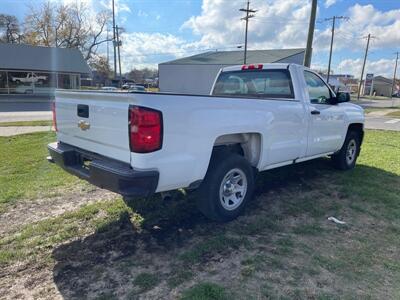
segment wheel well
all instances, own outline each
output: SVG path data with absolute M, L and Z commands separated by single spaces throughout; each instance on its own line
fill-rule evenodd
M 354 124 L 350 124 L 348 128 L 348 132 L 353 131 L 353 132 L 357 132 L 359 135 L 361 140 L 359 141 L 362 142 L 364 135 L 363 124 L 361 123 L 352 123 Z
M 225 151 L 231 153 L 236 153 L 246 158 L 253 167 L 257 167 L 260 159 L 261 147 L 261 137 L 259 133 L 239 133 L 235 134 L 231 134 L 219 136 L 216 140 L 214 144 L 213 151 L 213 155 L 217 152 Z

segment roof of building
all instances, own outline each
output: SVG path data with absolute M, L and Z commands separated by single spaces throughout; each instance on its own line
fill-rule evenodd
M 49 71 L 54 72 L 76 73 L 87 74 L 91 72 L 91 71 L 83 57 L 81 52 L 77 49 L 67 48 L 59 48 L 35 46 L 22 44 L 12 44 L 0 43 L 0 69 L 15 70 Z
M 392 85 L 393 81 L 392 79 L 389 79 L 385 77 L 381 76 L 375 76 L 373 79 L 375 84 L 378 83 L 386 84 L 388 85 Z
M 244 51 L 242 50 L 240 51 L 212 51 L 199 54 L 188 57 L 183 58 L 162 63 L 161 65 L 167 64 L 182 65 L 200 64 L 209 65 L 233 65 L 242 64 L 243 62 Z M 295 55 L 304 53 L 306 49 L 274 49 L 270 50 L 249 50 L 247 53 L 247 63 L 271 63 L 278 62 L 282 60 Z

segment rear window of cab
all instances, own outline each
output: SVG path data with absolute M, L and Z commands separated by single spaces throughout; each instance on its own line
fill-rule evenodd
M 221 72 L 215 84 L 212 95 L 217 96 L 243 97 L 250 98 L 285 98 L 294 99 L 293 87 L 289 71 L 285 69 L 267 70 L 247 70 L 235 71 Z

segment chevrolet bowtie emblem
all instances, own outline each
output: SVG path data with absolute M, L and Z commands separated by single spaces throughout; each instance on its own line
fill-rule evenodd
M 82 130 L 84 131 L 89 129 L 90 127 L 90 123 L 83 120 L 80 120 L 78 123 L 78 127 Z

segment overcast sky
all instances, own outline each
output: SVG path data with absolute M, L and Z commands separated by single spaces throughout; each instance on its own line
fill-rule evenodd
M 127 71 L 134 67 L 150 66 L 155 68 L 158 63 L 211 50 L 233 50 L 244 42 L 244 22 L 239 19 L 243 16 L 239 9 L 245 7 L 245 0 L 115 0 L 118 8 L 117 24 L 126 29 L 123 39 L 122 55 L 123 59 L 123 71 Z M 371 40 L 371 50 L 368 57 L 367 72 L 388 76 L 392 76 L 394 65 L 395 51 L 400 51 L 400 0 L 319 0 L 316 29 L 314 40 L 314 54 L 312 62 L 314 68 L 327 69 L 331 29 L 331 21 L 324 20 L 335 15 L 349 17 L 349 21 L 338 21 L 335 35 L 333 60 L 332 64 L 334 73 L 348 73 L 359 76 L 366 42 L 365 36 L 370 33 L 377 38 Z M 250 20 L 249 29 L 249 49 L 305 48 L 310 10 L 311 0 L 252 0 L 251 7 L 257 10 L 256 17 Z M 0 0 L 0 12 L 15 15 L 22 21 L 29 5 L 37 5 L 44 0 Z M 109 8 L 111 0 L 81 0 L 92 7 L 93 12 Z M 51 0 L 67 3 L 77 0 Z M 100 50 L 106 53 L 105 46 Z

